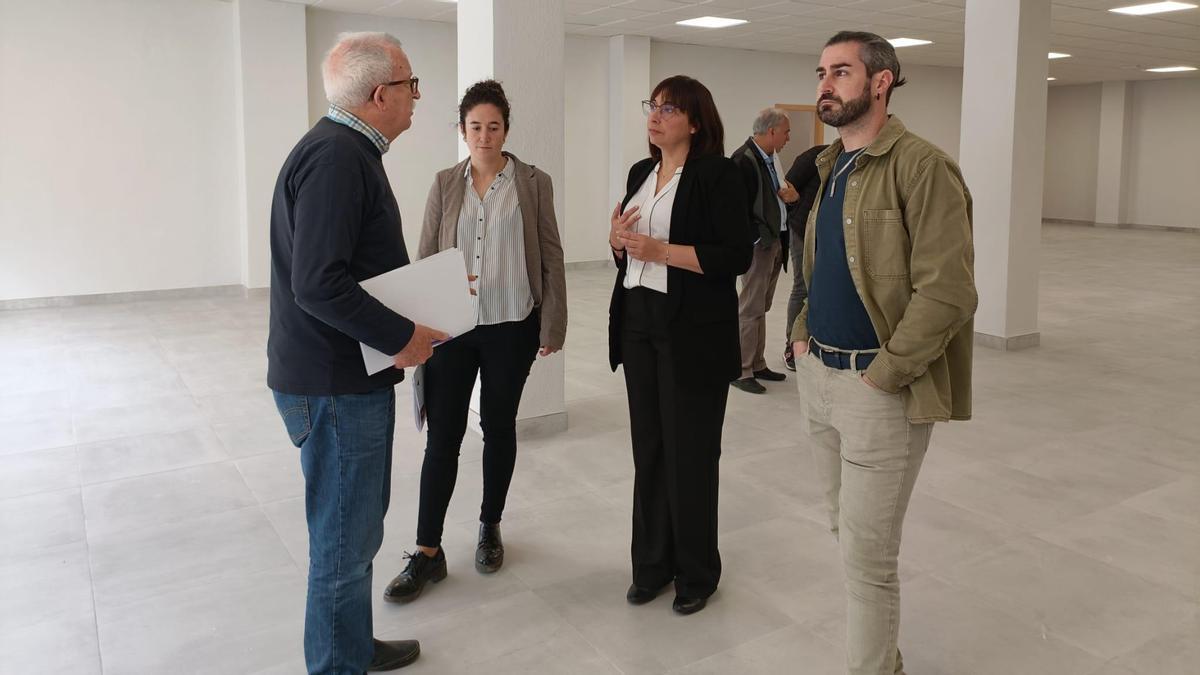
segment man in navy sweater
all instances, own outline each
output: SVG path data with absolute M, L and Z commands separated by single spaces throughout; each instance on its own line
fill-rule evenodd
M 270 234 L 272 257 L 268 381 L 290 439 L 301 451 L 309 541 L 309 574 L 304 639 L 305 660 L 310 673 L 345 675 L 400 668 L 417 660 L 420 645 L 414 640 L 383 642 L 372 638 L 372 561 L 382 542 L 383 523 L 389 500 L 396 384 L 403 379 L 403 368 L 424 363 L 445 334 L 395 314 L 361 288 L 359 282 L 409 263 L 399 211 L 381 160 L 390 143 L 410 126 L 419 88 L 408 59 L 395 38 L 383 33 L 344 33 L 325 58 L 322 74 L 330 111 L 298 142 L 281 169 L 273 197 Z M 394 368 L 367 376 L 358 343 L 394 355 Z

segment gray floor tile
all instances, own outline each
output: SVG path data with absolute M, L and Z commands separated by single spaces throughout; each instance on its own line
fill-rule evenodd
M 79 465 L 76 448 L 72 447 L 59 448 L 4 455 L 0 455 L 0 495 L 7 498 L 77 487 L 80 483 Z
M 219 675 L 230 673 L 250 673 L 296 659 L 302 651 L 305 581 L 292 565 L 252 573 L 232 571 L 217 581 L 186 589 L 168 589 L 160 595 L 114 608 L 100 607 L 98 619 L 105 673 L 135 675 L 146 673 L 186 672 Z
M 229 454 L 215 433 L 206 427 L 176 432 L 127 437 L 78 446 L 81 480 L 86 485 L 169 471 L 186 467 L 229 460 Z
M 659 673 L 688 665 L 698 660 L 729 650 L 787 626 L 792 621 L 756 594 L 736 585 L 723 586 L 712 598 L 704 611 L 685 617 L 675 615 L 670 608 L 672 595 L 669 591 L 650 604 L 634 607 L 625 602 L 624 594 L 629 578 L 626 570 L 597 573 L 537 590 L 538 594 L 624 673 Z
M 979 596 L 925 576 L 908 585 L 903 591 L 900 649 L 904 656 L 906 671 L 926 675 L 1010 675 L 1017 672 L 1026 675 L 1089 675 L 1102 666 L 1105 661 L 1046 633 L 1040 626 L 1014 618 L 992 607 Z
M 41 413 L 4 422 L 4 433 L 0 435 L 0 455 L 22 453 L 53 448 L 59 448 L 74 445 L 76 437 L 70 415 Z
M 1132 573 L 1144 579 L 1173 588 L 1191 598 L 1193 602 L 1200 601 L 1200 534 L 1200 526 L 1166 519 L 1125 506 L 1117 506 L 1070 521 L 1055 529 L 1039 534 L 1040 538 L 1091 557 Z
M 257 506 L 112 536 L 90 539 L 90 546 L 96 601 L 101 611 L 148 599 L 170 592 L 203 586 L 227 578 L 294 564 L 286 549 L 265 515 Z
M 1200 607 L 1200 358 L 1193 347 L 1200 328 L 1200 238 L 1190 235 L 1051 226 L 1043 229 L 1040 348 L 1015 353 L 975 350 L 973 421 L 938 426 L 910 507 L 901 554 L 904 607 L 901 641 L 911 673 L 925 675 L 1180 675 L 1194 671 Z M 303 671 L 300 643 L 307 538 L 298 451 L 289 443 L 265 383 L 265 298 L 207 297 L 5 312 L 0 324 L 0 633 L 0 672 L 95 672 L 126 673 L 167 672 L 182 658 L 197 672 L 279 674 Z M 522 441 L 505 519 L 506 565 L 497 575 L 481 576 L 472 568 L 481 486 L 481 441 L 468 432 L 444 536 L 451 575 L 410 606 L 383 604 L 379 594 L 412 549 L 425 438 L 408 424 L 409 387 L 399 387 L 392 502 L 374 575 L 375 625 L 383 637 L 420 637 L 426 652 L 412 672 L 590 673 L 843 673 L 846 603 L 840 559 L 796 414 L 796 375 L 757 397 L 731 391 L 724 435 L 721 512 L 722 586 L 707 610 L 686 619 L 670 613 L 670 594 L 642 608 L 625 604 L 633 469 L 623 374 L 607 367 L 607 309 L 612 270 L 573 270 L 568 276 L 572 314 L 565 383 L 570 432 Z M 783 276 L 769 320 L 769 366 L 779 371 L 788 277 Z M 78 638 L 55 650 L 55 638 L 64 631 Z
M 90 609 L 73 616 L 66 615 L 11 630 L 0 630 L 0 672 L 11 673 L 68 673 L 72 675 L 102 675 L 95 617 Z
M 550 606 L 535 594 L 526 591 L 479 604 L 474 609 L 442 617 L 403 631 L 386 631 L 383 636 L 389 639 L 418 638 L 422 644 L 422 658 L 410 669 L 414 673 L 440 673 L 467 674 L 481 671 L 512 674 L 540 672 L 563 672 L 581 675 L 618 675 L 618 671 L 575 630 L 562 624 L 561 619 Z M 461 635 L 472 635 L 474 639 L 463 641 Z
M 141 530 L 149 527 L 175 524 L 192 518 L 245 508 L 258 504 L 233 462 L 203 465 L 87 486 L 83 488 L 83 501 L 90 538 L 105 538 L 122 533 Z
M 235 464 L 246 484 L 260 503 L 266 503 L 303 496 L 305 485 L 301 467 L 299 450 L 293 449 L 280 452 L 258 455 L 238 460 Z
M 91 410 L 79 411 L 74 415 L 75 434 L 80 444 L 125 437 L 165 433 L 203 427 L 205 422 L 193 398 L 188 394 L 179 394 L 143 402 L 139 404 Z
M 5 542 L 0 548 L 0 565 L 38 555 L 44 549 L 84 541 L 86 536 L 80 489 L 75 489 L 36 494 L 0 500 L 0 541 Z
M 957 586 L 986 597 L 995 606 L 1025 622 L 1043 627 L 1047 632 L 1104 659 L 1110 659 L 1130 652 L 1156 637 L 1173 629 L 1196 612 L 1197 604 L 1175 590 L 1146 581 L 1132 574 L 1094 559 L 1033 538 L 1019 538 L 988 556 L 940 574 Z
M 86 542 L 79 541 L 59 546 L 44 548 L 17 561 L 0 565 L 0 634 L 50 621 L 68 619 L 90 613 L 93 607 L 92 587 Z

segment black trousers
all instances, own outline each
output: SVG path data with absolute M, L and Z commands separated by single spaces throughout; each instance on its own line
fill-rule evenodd
M 632 547 L 633 583 L 644 588 L 658 588 L 674 580 L 677 594 L 687 597 L 708 597 L 715 591 L 722 571 L 717 539 L 718 505 L 718 470 L 722 430 L 729 387 L 727 382 L 682 385 L 677 377 L 671 356 L 672 348 L 665 319 L 666 295 L 640 288 L 627 291 L 621 340 L 629 407 L 635 472 Z
M 482 463 L 484 475 L 480 522 L 500 523 L 515 465 L 516 453 L 516 418 L 523 389 L 539 346 L 539 320 L 536 309 L 523 321 L 481 326 L 437 348 L 425 366 L 425 397 L 427 424 L 427 442 L 421 474 L 417 540 L 419 546 L 440 547 L 446 513 L 456 482 L 460 449 L 466 431 L 470 401 L 477 374 L 481 382 L 480 413 L 484 442 Z

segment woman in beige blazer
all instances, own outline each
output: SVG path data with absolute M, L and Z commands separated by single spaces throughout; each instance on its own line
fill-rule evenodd
M 489 79 L 469 87 L 459 106 L 460 128 L 471 158 L 437 174 L 427 202 L 418 259 L 455 246 L 462 250 L 473 287 L 476 329 L 437 348 L 425 365 L 425 399 L 428 433 L 421 478 L 416 553 L 384 592 L 387 600 L 402 603 L 417 599 L 428 580 L 439 581 L 448 573 L 441 542 L 444 520 L 456 479 L 460 447 L 466 430 L 469 406 L 477 374 L 482 383 L 480 412 L 483 435 L 483 495 L 475 567 L 484 574 L 501 568 L 504 552 L 499 525 L 514 467 L 516 451 L 515 421 L 524 385 L 536 355 L 547 356 L 563 348 L 567 316 L 563 254 L 554 211 L 552 184 L 548 175 L 502 150 L 510 125 L 510 105 L 500 84 Z

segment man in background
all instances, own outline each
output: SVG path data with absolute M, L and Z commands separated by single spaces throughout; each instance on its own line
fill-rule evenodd
M 756 242 L 750 268 L 742 277 L 742 286 L 739 298 L 739 314 L 742 373 L 731 385 L 747 393 L 762 394 L 767 390 L 758 380 L 783 381 L 786 375 L 768 369 L 765 359 L 766 333 L 766 315 L 770 308 L 779 276 L 787 258 L 787 205 L 800 199 L 797 191 L 783 179 L 778 153 L 790 139 L 790 122 L 785 112 L 777 108 L 769 108 L 760 112 L 753 123 L 753 134 L 731 157 L 741 171 L 750 206 L 750 223 L 756 230 Z

